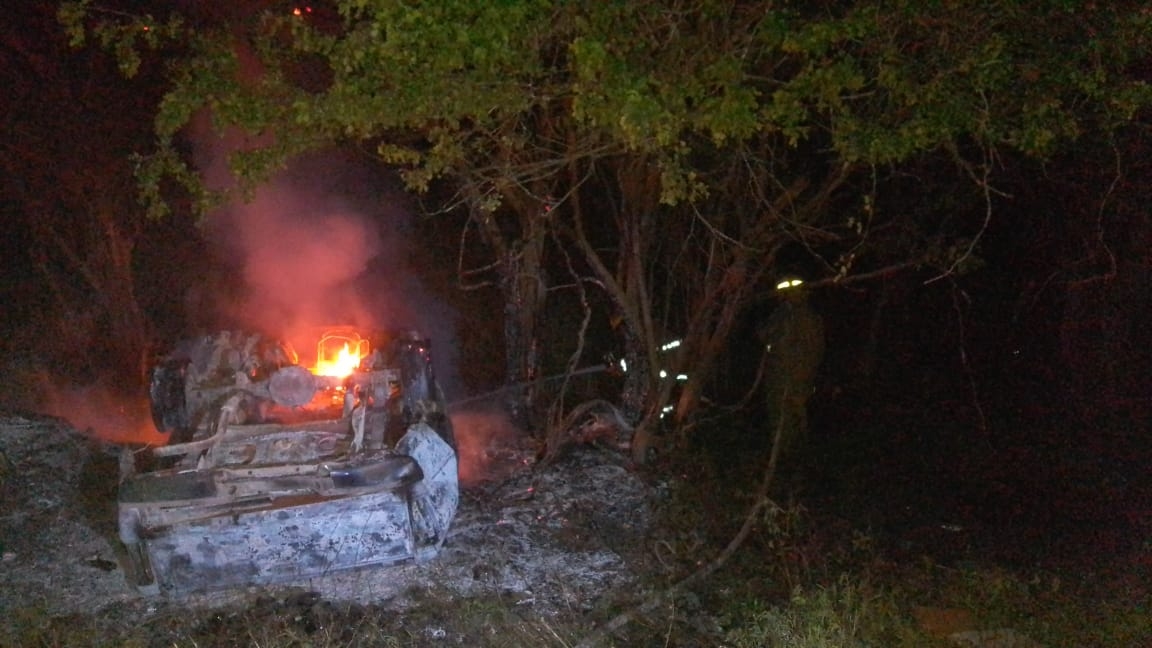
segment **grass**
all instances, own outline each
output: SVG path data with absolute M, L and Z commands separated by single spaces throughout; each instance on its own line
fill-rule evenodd
M 915 630 L 899 613 L 899 606 L 890 592 L 875 588 L 866 582 L 846 576 L 835 583 L 796 588 L 787 600 L 772 606 L 754 600 L 741 620 L 728 629 L 725 635 L 725 643 L 733 648 L 759 648 L 769 646 L 786 646 L 798 648 L 822 648 L 832 646 L 903 645 L 905 637 L 916 637 Z
M 944 635 L 935 635 L 916 614 L 923 609 L 964 616 L 973 630 L 1009 629 L 1044 646 L 1152 646 L 1152 620 L 1147 592 L 1136 595 L 1107 583 L 1082 584 L 1074 584 L 1053 573 L 1020 574 L 993 567 L 957 569 L 926 562 L 916 565 L 890 565 L 874 560 L 829 581 L 812 580 L 795 586 L 783 597 L 772 596 L 770 585 L 757 594 L 746 583 L 777 584 L 769 564 L 754 580 L 747 571 L 719 573 L 699 590 L 679 598 L 675 604 L 636 621 L 610 642 L 618 646 L 698 646 L 822 648 L 875 646 L 908 647 L 949 646 Z M 15 646 L 244 646 L 328 648 L 362 646 L 407 648 L 459 645 L 493 648 L 509 646 L 571 647 L 620 609 L 605 608 L 588 617 L 577 615 L 542 617 L 518 606 L 512 597 L 460 598 L 443 589 L 413 593 L 411 606 L 400 612 L 382 607 L 336 604 L 306 595 L 283 599 L 262 598 L 229 609 L 191 613 L 178 610 L 158 615 L 141 624 L 111 609 L 96 615 L 53 617 L 32 608 L 8 612 L 6 622 Z
M 995 568 L 952 570 L 942 578 L 938 566 L 925 565 L 889 574 L 888 582 L 878 583 L 876 574 L 849 574 L 832 583 L 798 587 L 788 599 L 771 603 L 759 600 L 745 601 L 728 626 L 724 644 L 736 648 L 759 646 L 783 646 L 807 648 L 880 646 L 908 647 L 956 645 L 947 639 L 955 631 L 999 631 L 1036 642 L 1022 645 L 1096 647 L 1104 648 L 1152 645 L 1152 618 L 1149 598 L 1128 598 L 1123 591 L 1114 591 L 1105 599 L 1088 597 L 1082 589 L 1066 587 L 1053 574 L 1031 575 L 1010 573 Z M 948 627 L 948 616 L 957 624 L 941 633 L 933 631 Z M 930 618 L 938 619 L 935 626 L 927 625 Z

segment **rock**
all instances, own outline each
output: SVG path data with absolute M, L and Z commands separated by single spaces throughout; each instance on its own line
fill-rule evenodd
M 918 606 L 912 609 L 913 616 L 922 632 L 934 638 L 944 638 L 958 633 L 975 629 L 977 625 L 973 614 L 967 610 L 959 608 L 941 608 L 922 606 Z
M 1006 629 L 980 630 L 972 630 L 949 635 L 949 640 L 956 644 L 969 648 L 1042 648 L 1041 644 L 1014 630 L 1005 628 Z
M 940 639 L 946 639 L 955 644 L 969 648 L 1041 648 L 1040 644 L 1011 629 L 980 630 L 975 616 L 969 611 L 961 608 L 941 608 L 918 606 L 913 609 L 912 614 L 922 632 L 929 636 Z

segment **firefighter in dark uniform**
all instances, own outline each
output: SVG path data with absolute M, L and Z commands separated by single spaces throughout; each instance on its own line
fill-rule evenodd
M 825 351 L 824 327 L 822 318 L 811 308 L 802 280 L 791 276 L 780 281 L 776 287 L 781 302 L 760 331 L 766 354 L 765 376 L 769 429 L 770 435 L 780 434 L 781 455 L 794 450 L 807 431 L 807 403 L 815 388 L 816 375 Z

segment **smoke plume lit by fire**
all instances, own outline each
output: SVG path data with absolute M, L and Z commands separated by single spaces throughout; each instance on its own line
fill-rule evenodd
M 218 258 L 213 278 L 190 302 L 190 318 L 204 328 L 247 328 L 289 341 L 303 354 L 314 344 L 316 331 L 335 325 L 351 325 L 363 332 L 414 329 L 433 340 L 433 369 L 448 392 L 456 388 L 454 311 L 430 294 L 407 263 L 411 250 L 411 216 L 406 195 L 396 180 L 374 159 L 348 150 L 327 150 L 300 157 L 253 192 L 250 201 L 239 200 L 209 216 L 205 230 Z M 247 134 L 234 128 L 221 132 L 213 127 L 206 111 L 196 118 L 190 131 L 196 165 L 212 190 L 233 189 L 237 183 L 230 166 L 234 153 L 272 144 L 272 136 Z M 264 72 L 258 59 L 244 43 L 235 45 L 241 82 L 253 82 Z
M 103 384 L 98 383 L 90 386 L 69 388 L 63 387 L 46 388 L 43 392 L 43 402 L 38 406 L 42 411 L 68 421 L 70 425 L 79 431 L 111 443 L 166 445 L 168 436 L 156 430 L 145 400 L 128 398 Z
M 459 477 L 461 484 L 468 486 L 487 481 L 498 481 L 503 476 L 498 473 L 511 467 L 497 466 L 490 452 L 491 449 L 514 444 L 521 434 L 504 413 L 496 411 L 479 411 L 452 412 L 451 419 L 456 436 L 458 448 Z
M 332 326 L 349 325 L 364 332 L 414 328 L 433 341 L 433 367 L 450 400 L 456 395 L 454 311 L 427 292 L 419 278 L 408 267 L 411 224 L 404 193 L 376 161 L 348 151 L 329 150 L 295 159 L 288 167 L 254 190 L 249 200 L 238 200 L 208 215 L 203 230 L 214 256 L 210 268 L 190 269 L 205 278 L 185 299 L 189 325 L 186 337 L 227 329 L 247 329 L 290 342 L 302 356 L 311 357 L 316 348 L 318 332 Z M 233 153 L 272 143 L 267 135 L 253 136 L 234 129 L 216 130 L 206 110 L 196 117 L 188 131 L 195 163 L 210 190 L 226 190 L 238 184 L 229 166 Z M 101 438 L 155 443 L 158 439 L 147 415 L 147 402 L 112 403 L 110 394 L 95 398 L 85 395 L 93 410 L 135 412 L 134 421 L 92 426 Z M 259 62 L 244 45 L 237 45 L 241 80 L 257 79 L 261 73 Z M 61 392 L 54 400 L 57 415 L 66 415 L 86 408 Z M 341 369 L 319 368 L 319 372 L 347 372 L 366 351 L 350 349 Z

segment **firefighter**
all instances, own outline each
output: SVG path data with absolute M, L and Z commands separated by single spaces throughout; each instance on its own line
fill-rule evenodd
M 760 331 L 766 354 L 765 377 L 768 417 L 771 435 L 780 434 L 781 454 L 794 450 L 807 431 L 807 403 L 814 390 L 816 375 L 825 351 L 824 327 L 822 318 L 809 306 L 807 292 L 801 279 L 787 276 L 777 284 L 776 289 L 781 302 Z

